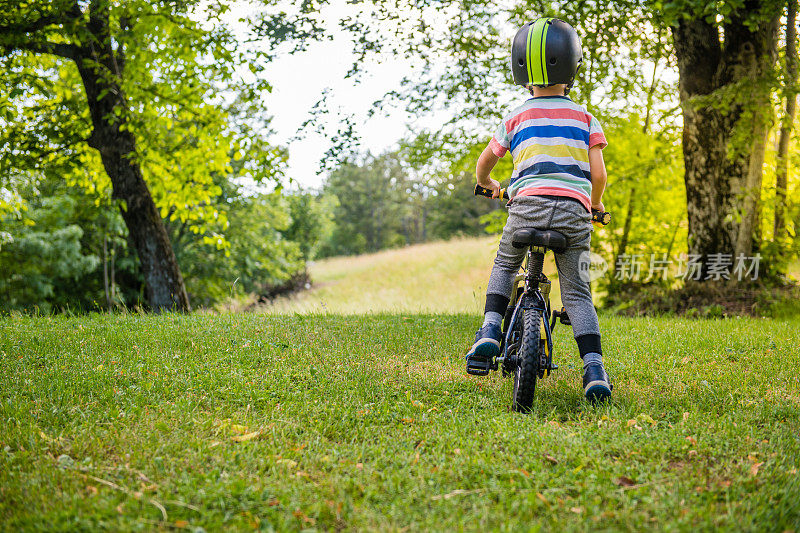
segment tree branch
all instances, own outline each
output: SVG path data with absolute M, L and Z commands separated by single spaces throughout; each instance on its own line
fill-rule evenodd
M 78 54 L 78 48 L 72 44 L 62 43 L 46 42 L 26 42 L 16 43 L 9 45 L 0 45 L 0 50 L 7 51 L 20 50 L 43 54 L 50 54 L 55 55 L 69 59 L 75 60 Z
M 58 23 L 61 17 L 57 15 L 49 15 L 51 16 L 41 17 L 35 21 L 23 23 L 4 25 L 0 25 L 0 33 L 14 34 L 25 33 L 30 33 L 38 31 L 49 25 Z

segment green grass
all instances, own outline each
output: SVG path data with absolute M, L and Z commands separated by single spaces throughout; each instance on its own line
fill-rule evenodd
M 486 287 L 497 250 L 498 237 L 456 239 L 444 242 L 434 242 L 354 257 L 339 257 L 319 261 L 311 265 L 310 272 L 315 288 L 290 298 L 281 299 L 263 310 L 270 313 L 323 312 L 354 314 L 382 312 L 419 312 L 476 313 L 482 312 Z M 550 253 L 545 266 L 545 273 L 552 276 L 555 272 L 555 264 Z M 560 300 L 558 281 L 553 277 L 552 298 Z
M 479 379 L 464 374 L 462 355 L 478 323 L 477 315 L 368 315 L 91 316 L 80 318 L 5 318 L 0 320 L 0 530 L 254 530 L 601 530 L 800 530 L 800 388 L 798 381 L 800 322 L 752 319 L 702 320 L 601 318 L 608 370 L 617 378 L 613 403 L 593 408 L 580 399 L 577 351 L 566 327 L 556 328 L 558 374 L 541 382 L 531 415 L 509 413 L 510 382 L 497 376 Z

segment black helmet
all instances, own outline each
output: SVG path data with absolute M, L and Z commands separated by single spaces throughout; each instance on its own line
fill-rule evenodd
M 576 31 L 566 22 L 553 18 L 540 18 L 531 23 L 527 23 L 520 28 L 512 42 L 512 70 L 515 85 L 527 86 L 548 86 L 564 83 L 570 88 L 583 59 L 580 40 Z

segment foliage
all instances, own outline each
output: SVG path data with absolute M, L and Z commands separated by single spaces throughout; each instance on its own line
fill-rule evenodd
M 135 158 L 141 165 L 147 184 L 162 214 L 196 222 L 195 227 L 202 232 L 204 222 L 224 220 L 226 214 L 210 207 L 209 199 L 219 193 L 211 178 L 213 173 L 224 173 L 229 167 L 231 146 L 238 160 L 248 152 L 251 131 L 237 131 L 229 127 L 229 114 L 214 95 L 224 91 L 247 91 L 253 95 L 266 88 L 262 82 L 245 85 L 234 71 L 246 60 L 257 73 L 262 67 L 257 53 L 238 50 L 229 29 L 221 25 L 209 30 L 196 20 L 198 2 L 168 4 L 140 1 L 117 4 L 100 2 L 96 9 L 110 9 L 111 25 L 120 60 L 124 59 L 124 74 L 118 80 L 128 102 L 127 109 L 117 108 L 116 114 L 124 116 L 125 128 L 135 134 L 137 150 Z M 38 169 L 58 174 L 92 192 L 110 196 L 111 184 L 98 155 L 87 143 L 92 134 L 83 82 L 74 63 L 54 55 L 41 55 L 30 35 L 6 31 L 0 42 L 4 65 L 0 79 L 4 113 L 0 115 L 1 175 L 15 169 Z M 69 3 L 30 2 L 5 6 L 0 24 L 11 28 L 38 20 L 46 20 L 35 36 L 75 46 L 83 45 L 82 25 L 86 22 Z M 210 6 L 206 16 L 213 19 L 215 10 L 225 5 Z
M 686 252 L 686 200 L 683 178 L 683 168 L 678 131 L 665 128 L 652 134 L 642 132 L 642 117 L 633 115 L 605 124 L 609 145 L 603 152 L 609 179 L 604 201 L 606 208 L 612 212 L 612 224 L 593 233 L 593 240 L 599 249 L 614 255 L 608 259 L 613 260 L 619 252 L 625 221 L 631 209 L 631 221 L 625 254 L 640 254 L 648 259 L 651 254 L 673 257 Z
M 413 65 L 413 74 L 404 79 L 400 88 L 388 96 L 405 104 L 411 113 L 420 114 L 444 108 L 450 112 L 452 126 L 474 125 L 477 119 L 486 126 L 495 126 L 500 113 L 515 101 L 524 89 L 512 87 L 508 61 L 509 40 L 523 23 L 541 16 L 555 16 L 570 22 L 581 36 L 586 58 L 577 78 L 574 96 L 592 109 L 630 110 L 630 105 L 639 105 L 646 100 L 649 66 L 668 57 L 664 50 L 669 41 L 667 26 L 658 18 L 653 17 L 647 4 L 624 0 L 607 4 L 542 0 L 499 4 L 488 0 L 452 3 L 429 0 L 379 0 L 373 2 L 357 1 L 352 3 L 359 8 L 350 18 L 340 21 L 339 27 L 352 35 L 356 60 L 350 73 L 355 76 L 362 72 L 365 58 L 401 57 Z M 307 10 L 297 10 L 290 19 L 295 26 L 312 23 L 326 15 L 323 1 Z M 672 84 L 666 78 L 659 85 L 659 93 Z M 379 113 L 385 101 L 374 110 Z
M 431 135 L 421 134 L 405 148 L 409 158 L 415 162 L 419 173 L 428 177 L 428 183 L 432 190 L 430 217 L 431 233 L 438 238 L 446 239 L 455 235 L 474 236 L 483 234 L 484 230 L 492 232 L 492 228 L 486 226 L 489 214 L 503 206 L 503 200 L 492 200 L 474 195 L 475 181 L 475 163 L 486 142 L 479 142 L 459 146 L 455 143 L 464 143 L 448 135 Z M 493 177 L 506 185 L 513 167 L 510 157 L 501 159 L 493 172 Z
M 14 530 L 132 530 L 136 529 L 273 530 L 568 530 L 647 530 L 656 527 L 673 530 L 796 530 L 800 524 L 797 459 L 800 454 L 797 369 L 800 323 L 759 319 L 713 320 L 603 318 L 603 336 L 608 369 L 617 383 L 609 406 L 591 407 L 581 399 L 580 363 L 569 328 L 555 328 L 555 343 L 560 369 L 538 386 L 533 413 L 523 416 L 507 411 L 512 383 L 498 377 L 479 379 L 465 375 L 462 355 L 478 324 L 476 317 L 460 315 L 276 316 L 240 315 L 105 316 L 38 318 L 6 317 L 0 324 L 0 512 L 5 527 Z
M 300 244 L 287 239 L 283 233 L 291 224 L 290 212 L 285 201 L 277 194 L 244 195 L 228 203 L 229 225 L 226 234 L 228 245 L 224 253 L 203 240 L 192 238 L 176 242 L 176 254 L 185 272 L 187 288 L 195 301 L 204 306 L 210 306 L 227 298 L 248 294 L 258 297 L 271 293 L 273 288 L 283 283 L 305 268 Z
M 800 218 L 800 202 L 797 197 L 800 192 L 800 152 L 793 150 L 788 154 L 787 193 L 785 197 L 779 199 L 776 194 L 774 176 L 776 175 L 777 157 L 776 143 L 779 132 L 774 130 L 768 142 L 765 165 L 765 177 L 761 194 L 762 201 L 761 224 L 760 228 L 763 238 L 759 252 L 765 257 L 763 262 L 768 277 L 775 279 L 786 277 L 788 266 L 800 257 L 800 240 L 796 237 L 800 227 L 797 222 Z M 785 233 L 781 235 L 774 235 L 774 227 L 772 223 L 777 201 L 782 201 L 785 212 Z M 800 120 L 796 120 L 793 128 L 792 145 L 796 146 L 800 129 Z
M 8 214 L 0 218 L 6 238 L 0 249 L 0 270 L 5 273 L 0 279 L 1 311 L 36 308 L 46 313 L 55 308 L 71 308 L 94 307 L 94 302 L 81 297 L 85 285 L 80 282 L 96 270 L 101 259 L 84 245 L 85 235 L 81 226 L 79 201 L 84 198 L 66 194 L 63 187 L 57 194 L 46 194 L 40 182 L 32 181 L 17 190 L 25 201 L 24 215 Z
M 430 198 L 429 233 L 433 239 L 448 239 L 454 236 L 477 236 L 485 233 L 485 226 L 484 217 L 501 203 L 502 199 L 493 201 L 484 197 L 478 197 L 474 196 L 475 182 L 474 172 L 463 172 L 450 176 L 445 176 L 436 183 Z
M 20 230 L 15 238 L 6 244 L 0 252 L 0 262 L 7 273 L 0 282 L 0 291 L 3 295 L 3 306 L 6 310 L 22 307 L 36 307 L 45 312 L 51 311 L 51 303 L 62 306 L 79 305 L 65 288 L 74 283 L 82 276 L 94 270 L 100 261 L 95 255 L 82 255 L 80 242 L 83 232 L 77 225 L 66 225 L 62 224 L 54 231 L 35 231 L 28 227 Z M 42 206 L 33 213 L 30 222 L 47 224 L 46 218 L 72 213 L 69 199 L 57 201 L 45 201 Z
M 108 284 L 110 304 L 113 309 L 135 308 L 142 305 L 143 280 L 136 258 L 127 241 L 124 224 L 119 213 L 103 203 L 109 201 L 98 195 L 88 195 L 82 188 L 67 185 L 63 179 L 43 178 L 30 180 L 26 186 L 17 189 L 21 194 L 21 215 L 10 214 L 0 218 L 6 240 L 0 248 L 0 267 L 7 275 L 0 286 L 3 295 L 2 310 L 85 311 L 107 308 L 104 281 Z M 229 179 L 217 177 L 222 193 L 211 200 L 228 212 L 225 249 L 220 250 L 216 241 L 222 226 L 204 224 L 206 231 L 202 233 L 190 229 L 191 221 L 167 220 L 176 253 L 186 277 L 187 288 L 199 306 L 211 306 L 233 296 L 252 294 L 257 298 L 273 292 L 294 275 L 305 270 L 300 246 L 284 233 L 292 220 L 287 200 L 278 193 L 245 193 Z
M 432 137 L 424 134 L 404 142 L 400 149 L 376 157 L 368 154 L 360 161 L 346 163 L 330 174 L 318 196 L 317 205 L 320 210 L 316 216 L 325 229 L 320 232 L 319 257 L 368 253 L 383 249 L 460 236 L 475 236 L 484 234 L 482 216 L 499 206 L 500 202 L 474 196 L 474 178 L 472 172 L 465 169 L 474 166 L 472 149 L 449 158 L 443 156 L 432 162 L 425 157 L 431 150 Z
M 308 261 L 316 257 L 323 242 L 329 242 L 335 227 L 333 219 L 333 213 L 338 201 L 336 197 L 331 195 L 320 196 L 308 191 L 300 190 L 285 193 L 285 199 L 288 204 L 291 221 L 287 228 L 282 232 L 287 240 L 297 243 L 304 260 Z
M 335 227 L 329 239 L 320 250 L 320 256 L 347 255 L 374 251 L 416 241 L 406 213 L 407 180 L 401 162 L 394 153 L 376 157 L 367 155 L 361 165 L 354 162 L 344 164 L 330 175 L 324 184 L 323 195 L 330 195 L 336 199 L 332 218 Z

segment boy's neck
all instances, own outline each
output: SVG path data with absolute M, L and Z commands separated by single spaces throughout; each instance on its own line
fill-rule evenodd
M 565 96 L 566 84 L 558 84 L 548 87 L 533 87 L 533 97 L 556 96 Z

